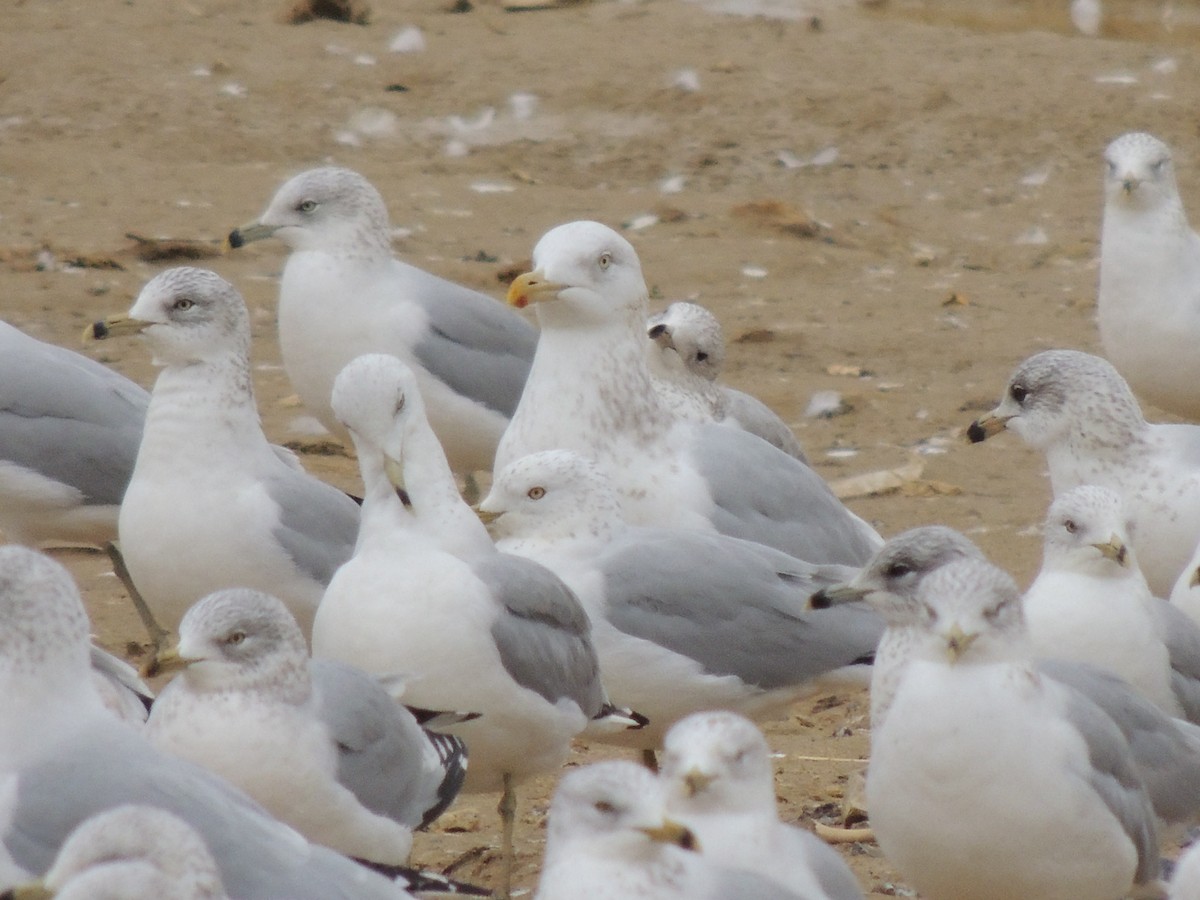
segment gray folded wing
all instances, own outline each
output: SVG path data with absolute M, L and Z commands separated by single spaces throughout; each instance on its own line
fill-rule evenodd
M 349 496 L 303 472 L 293 470 L 280 463 L 265 483 L 268 494 L 279 508 L 279 521 L 272 533 L 302 572 L 319 583 L 327 585 L 336 571 L 353 553 L 358 531 L 360 508 Z
M 799 559 L 856 566 L 864 565 L 882 543 L 882 539 L 838 500 L 814 470 L 759 438 L 742 431 L 719 425 L 699 425 L 690 452 L 708 486 L 715 509 L 710 518 L 720 533 L 772 546 Z
M 138 452 L 149 394 L 132 381 L 82 355 L 34 339 L 0 321 L 0 461 L 10 461 L 80 490 L 88 504 L 120 504 Z
M 751 395 L 729 387 L 721 387 L 725 400 L 724 409 L 726 418 L 734 420 L 746 431 L 758 436 L 787 454 L 807 464 L 807 458 L 799 442 L 792 431 L 782 419 L 764 403 Z
M 465 773 L 465 747 L 459 739 L 439 734 L 432 739 L 405 708 L 393 699 L 375 679 L 360 670 L 331 660 L 311 660 L 309 666 L 321 716 L 338 746 L 338 779 L 368 809 L 415 829 L 428 823 L 447 807 L 459 790 Z
M 41 760 L 18 773 L 16 810 L 2 841 L 16 864 L 37 875 L 47 871 L 60 845 L 80 822 L 100 811 L 126 803 L 153 805 L 173 812 L 193 826 L 206 841 L 221 870 L 222 879 L 230 896 L 246 900 L 322 900 L 362 898 L 402 898 L 408 895 L 384 879 L 332 851 L 308 843 L 300 835 L 275 820 L 226 782 L 191 764 L 155 751 L 133 730 L 115 721 L 98 722 L 59 744 Z
M 652 528 L 634 528 L 608 547 L 600 562 L 605 579 L 606 618 L 620 631 L 658 644 L 699 662 L 712 675 L 734 675 L 746 683 L 766 689 L 795 685 L 848 665 L 870 662 L 885 627 L 880 615 L 862 603 L 815 611 L 804 608 L 810 594 L 853 573 L 839 566 L 813 566 L 772 549 L 719 535 Z
M 590 634 L 590 622 L 577 597 L 557 576 L 542 566 L 527 559 L 495 552 L 471 564 L 473 571 L 489 588 L 501 607 L 491 629 L 503 665 L 512 678 L 523 687 L 534 691 L 553 704 L 563 699 L 573 700 L 589 719 L 599 712 L 604 702 L 604 694 L 599 675 L 599 666 Z
M 1151 604 L 1151 611 L 1155 618 L 1158 633 L 1167 648 L 1172 671 L 1171 676 L 1172 691 L 1183 709 L 1185 718 L 1194 723 L 1200 723 L 1200 628 L 1188 615 L 1165 599 L 1154 597 Z
M 509 417 L 513 414 L 524 387 L 537 343 L 537 331 L 516 313 L 493 298 L 398 262 L 410 287 L 413 301 L 419 304 L 428 317 L 429 331 L 412 349 L 422 366 L 457 392 Z

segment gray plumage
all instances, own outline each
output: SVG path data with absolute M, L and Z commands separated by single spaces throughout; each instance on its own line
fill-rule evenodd
M 1154 596 L 1150 609 L 1161 637 L 1166 645 L 1171 667 L 1171 688 L 1183 711 L 1184 717 L 1191 722 L 1200 724 L 1200 628 L 1188 615 L 1168 601 Z
M 359 519 L 354 501 L 304 472 L 279 468 L 265 480 L 266 493 L 279 508 L 279 519 L 271 533 L 288 554 L 301 572 L 322 585 L 327 585 L 339 566 L 348 559 L 357 538 Z

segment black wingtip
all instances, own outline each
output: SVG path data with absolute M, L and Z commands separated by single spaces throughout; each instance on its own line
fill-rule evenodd
M 978 443 L 984 441 L 988 436 L 986 431 L 977 419 L 968 427 L 967 432 L 968 440 L 972 443 Z
M 245 240 L 239 229 L 234 229 L 229 234 L 227 239 L 229 247 L 232 249 L 239 249 L 245 245 Z

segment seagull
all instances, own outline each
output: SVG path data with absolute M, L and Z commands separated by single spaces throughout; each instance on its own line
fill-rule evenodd
M 876 613 L 865 607 L 813 612 L 806 609 L 807 598 L 816 588 L 848 578 L 853 569 L 812 565 L 765 546 L 721 535 L 673 528 L 628 525 L 623 521 L 616 487 L 596 464 L 568 450 L 537 452 L 512 463 L 497 475 L 489 494 L 477 507 L 501 550 L 530 558 L 557 573 L 578 595 L 590 617 L 605 684 L 613 702 L 636 709 L 651 719 L 648 728 L 616 733 L 600 739 L 651 751 L 674 722 L 693 712 L 721 707 L 759 718 L 779 713 L 798 698 L 812 693 L 824 679 L 863 680 L 884 625 Z
M 120 545 L 133 583 L 160 624 L 174 630 L 188 608 L 202 596 L 225 587 L 252 587 L 280 597 L 308 634 L 317 605 L 334 570 L 353 553 L 360 511 L 353 499 L 304 472 L 294 458 L 288 463 L 265 438 L 255 403 L 249 367 L 250 327 L 245 302 L 234 287 L 211 271 L 186 267 L 166 270 L 147 283 L 127 315 L 112 316 L 96 327 L 96 337 L 142 334 L 162 370 L 155 384 L 134 472 L 119 515 Z
M 48 557 L 18 545 L 0 547 L 0 639 L 0 784 L 5 784 L 0 812 L 0 876 L 18 882 L 46 873 L 71 831 L 88 817 L 122 804 L 153 805 L 178 815 L 201 835 L 217 863 L 227 892 L 240 900 L 271 900 L 284 896 L 297 900 L 401 899 L 410 895 L 383 877 L 327 849 L 312 844 L 270 816 L 244 794 L 203 769 L 154 749 L 139 731 L 114 719 L 103 705 L 90 677 L 89 624 L 79 592 L 67 571 Z
M 116 540 L 118 511 L 136 459 L 149 394 L 130 379 L 78 353 L 37 340 L 5 322 L 0 322 L 0 529 L 10 541 L 33 546 L 49 541 L 104 546 Z
M 925 526 L 903 532 L 890 539 L 851 582 L 822 590 L 811 599 L 819 609 L 829 605 L 866 600 L 881 613 L 889 625 L 876 652 L 870 693 L 872 730 L 884 727 L 897 690 L 921 633 L 914 623 L 923 613 L 917 594 L 923 580 L 949 563 L 965 559 L 986 562 L 981 550 L 959 532 L 943 526 Z M 1162 826 L 1171 827 L 1193 823 L 1200 814 L 1200 728 L 1187 721 L 1168 716 L 1126 682 L 1110 672 L 1085 663 L 1055 658 L 1035 659 L 1036 671 L 1084 694 L 1115 722 L 1133 751 L 1136 764 Z
M 1005 573 L 978 559 L 952 561 L 922 579 L 909 627 L 915 639 L 890 711 L 881 728 L 873 728 L 866 798 L 879 847 L 905 878 L 928 900 L 996 900 L 1020 896 L 1064 900 L 1115 900 L 1161 888 L 1154 814 L 1125 739 L 1111 719 L 1083 694 L 1039 673 L 1027 656 L 1019 591 Z
M 752 435 L 716 424 L 695 423 L 675 414 L 654 391 L 645 356 L 648 293 L 635 250 L 623 237 L 600 223 L 583 221 L 557 226 L 540 239 L 534 251 L 534 270 L 515 279 L 508 292 L 508 301 L 519 308 L 533 303 L 542 329 L 532 369 L 519 406 L 497 450 L 494 471 L 539 450 L 567 449 L 590 456 L 613 478 L 622 496 L 622 513 L 633 523 L 682 527 L 755 540 L 812 562 L 861 565 L 881 542 L 875 530 L 841 504 L 814 470 Z
M 769 747 L 760 730 L 746 718 L 727 711 L 696 713 L 674 724 L 665 740 L 660 778 L 665 782 L 667 814 L 696 834 L 701 854 L 722 865 L 756 872 L 803 896 L 821 900 L 863 900 L 863 893 L 849 867 L 835 850 L 807 830 L 782 823 L 778 817 Z
M 1200 237 L 1191 229 L 1177 187 L 1171 151 L 1165 143 L 1150 134 L 1137 132 L 1120 136 L 1106 148 L 1105 204 L 1101 237 L 1099 294 L 1097 308 L 1101 343 L 1107 356 L 1142 399 L 1160 408 L 1193 420 L 1200 417 L 1200 361 L 1193 350 L 1200 339 Z
M 978 442 L 1008 428 L 1046 456 L 1054 497 L 1082 484 L 1094 484 L 1112 489 L 1122 497 L 1131 524 L 1134 549 L 1151 590 L 1157 596 L 1167 596 L 1200 540 L 1200 426 L 1180 424 L 1148 424 L 1127 384 L 1108 361 L 1079 351 L 1053 350 L 1038 353 L 1021 363 L 1009 380 L 1000 405 L 970 426 L 968 437 Z
M 545 863 L 534 900 L 670 900 L 801 900 L 801 895 L 787 891 L 763 876 L 713 863 L 698 851 L 694 834 L 665 815 L 662 786 L 648 769 L 630 762 L 607 761 L 567 771 L 559 783 L 550 806 Z
M 1200 696 L 1200 652 L 1187 653 L 1187 647 L 1200 648 L 1200 627 L 1164 601 L 1152 595 L 1129 545 L 1129 530 L 1120 496 L 1106 488 L 1086 484 L 1060 495 L 1049 508 L 1044 529 L 1044 566 L 1024 597 L 1025 616 L 1034 651 L 1040 655 L 1079 660 L 1112 670 L 1170 716 L 1192 719 Z M 1171 652 L 1172 631 L 1177 632 Z
M 411 850 L 413 829 L 430 821 L 454 798 L 466 768 L 465 747 L 454 738 L 427 735 L 408 711 L 395 702 L 379 682 L 356 668 L 326 660 L 310 661 L 303 634 L 285 606 L 273 596 L 246 589 L 228 589 L 209 595 L 190 609 L 181 622 L 179 646 L 159 656 L 160 671 L 183 670 L 161 694 L 151 712 L 147 736 L 160 749 L 206 767 L 238 786 L 273 814 L 313 841 L 355 858 L 391 865 L 405 865 Z
M 414 677 L 404 693 L 407 701 L 426 707 L 473 710 L 482 715 L 458 729 L 472 751 L 464 791 L 501 791 L 504 869 L 502 892 L 509 894 L 516 783 L 530 776 L 554 770 L 564 762 L 572 738 L 608 710 L 587 615 L 567 586 L 549 571 L 525 559 L 497 552 L 484 526 L 459 496 L 452 472 L 428 422 L 414 372 L 396 357 L 375 354 L 357 358 L 336 378 L 332 405 L 355 442 L 365 490 L 362 526 L 355 554 L 334 576 L 318 610 L 313 635 L 314 655 L 352 663 L 382 676 L 401 669 Z
M 228 900 L 217 865 L 201 836 L 179 816 L 153 806 L 121 805 L 90 817 L 73 830 L 61 847 L 50 870 L 39 881 L 19 886 L 6 895 L 18 900 L 52 896 L 58 900 L 161 900 L 168 897 L 178 900 Z
M 807 458 L 793 432 L 779 416 L 757 398 L 728 386 L 716 384 L 725 360 L 725 339 L 719 322 L 709 310 L 697 304 L 679 301 L 647 319 L 647 334 L 650 339 L 647 356 L 655 387 L 670 406 L 692 412 L 697 421 L 715 421 L 738 427 L 762 438 L 789 455 L 807 464 Z
M 325 167 L 303 172 L 283 183 L 258 221 L 234 230 L 228 238 L 232 247 L 274 236 L 291 249 L 282 277 L 278 311 L 280 348 L 288 376 L 304 404 L 335 434 L 347 434 L 329 404 L 334 380 L 345 365 L 362 354 L 380 352 L 400 356 L 415 372 L 429 411 L 429 419 L 456 472 L 490 471 L 495 450 L 520 397 L 536 346 L 536 332 L 525 320 L 493 298 L 438 277 L 393 258 L 386 205 L 377 190 L 360 174 L 343 168 Z

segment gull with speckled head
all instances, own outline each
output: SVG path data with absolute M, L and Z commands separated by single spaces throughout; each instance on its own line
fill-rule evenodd
M 251 381 L 249 316 L 243 299 L 232 285 L 211 271 L 186 267 L 166 270 L 147 283 L 127 315 L 108 317 L 102 329 L 104 335 L 141 334 L 162 370 L 154 386 L 136 466 L 121 507 L 119 525 L 121 547 L 132 581 L 161 626 L 174 629 L 190 606 L 204 595 L 225 587 L 251 587 L 280 597 L 308 634 L 317 604 L 336 568 L 352 554 L 360 513 L 351 497 L 305 473 L 296 460 L 269 443 L 262 430 Z
M 1195 349 L 1200 342 L 1200 237 L 1191 229 L 1178 190 L 1171 151 L 1164 142 L 1149 134 L 1138 132 L 1120 136 L 1105 149 L 1105 201 L 1100 252 L 1100 275 L 1097 312 L 1101 341 L 1105 354 L 1140 397 L 1153 405 L 1194 420 L 1200 416 L 1200 358 Z
M 542 329 L 529 379 L 516 412 L 496 452 L 495 472 L 525 455 L 543 450 L 568 449 L 591 457 L 614 481 L 621 495 L 622 513 L 630 522 L 712 531 L 760 542 L 814 563 L 862 564 L 882 541 L 875 530 L 841 504 L 814 470 L 753 435 L 713 423 L 698 423 L 676 415 L 654 391 L 645 356 L 648 293 L 637 254 L 627 240 L 601 223 L 583 221 L 557 226 L 540 239 L 533 252 L 534 269 L 513 281 L 507 297 L 516 306 L 534 305 Z
M 328 660 L 310 660 L 303 634 L 285 606 L 273 596 L 246 589 L 229 589 L 211 594 L 192 607 L 181 622 L 179 644 L 159 657 L 160 670 L 183 670 L 161 693 L 152 710 L 146 735 L 159 748 L 212 770 L 233 783 L 310 840 L 356 858 L 392 865 L 405 865 L 411 849 L 413 829 L 430 821 L 453 800 L 466 769 L 464 745 L 456 738 L 426 734 L 406 709 L 398 704 L 376 679 L 350 666 Z
M 807 830 L 780 822 L 776 806 L 774 775 L 767 741 L 757 726 L 743 717 L 725 710 L 694 714 L 673 725 L 665 740 L 660 777 L 665 784 L 667 813 L 696 834 L 701 854 L 720 864 L 758 873 L 803 896 L 819 900 L 863 900 L 862 890 L 846 863 L 834 849 Z
M 329 405 L 335 376 L 354 358 L 367 353 L 389 353 L 403 359 L 416 373 L 431 423 L 455 472 L 490 471 L 495 450 L 521 395 L 537 338 L 530 324 L 495 299 L 393 258 L 386 205 L 379 193 L 361 174 L 342 168 L 323 167 L 301 173 L 283 183 L 258 221 L 231 232 L 230 242 L 234 247 L 273 236 L 291 248 L 280 285 L 278 316 L 280 349 L 289 378 L 305 405 L 334 433 L 347 434 Z
M 760 544 L 720 535 L 674 528 L 629 525 L 623 520 L 618 490 L 599 466 L 569 450 L 532 453 L 501 470 L 479 508 L 501 550 L 533 559 L 556 573 L 577 593 L 590 618 L 606 687 L 615 703 L 632 707 L 651 719 L 648 728 L 611 734 L 601 739 L 649 750 L 657 746 L 668 727 L 689 713 L 721 707 L 759 718 L 776 715 L 823 684 L 865 681 L 883 624 L 876 612 L 864 606 L 814 612 L 805 608 L 808 596 L 818 587 L 846 579 L 853 570 L 838 565 L 813 565 Z
M 787 890 L 762 875 L 721 865 L 699 853 L 694 833 L 665 814 L 663 786 L 647 768 L 628 762 L 611 760 L 571 770 L 559 782 L 550 807 L 545 861 L 535 900 L 686 900 L 817 900 Z
M 1018 896 L 1051 900 L 1117 900 L 1161 889 L 1154 813 L 1125 738 L 1110 718 L 1084 695 L 1038 672 L 1027 656 L 1019 591 L 1009 577 L 984 561 L 961 558 L 925 576 L 916 592 L 911 627 L 916 640 L 885 723 L 873 730 L 866 799 L 880 849 L 914 888 L 930 900 L 1004 900 Z
M 0 802 L 0 889 L 46 873 L 69 834 L 87 818 L 122 804 L 154 805 L 180 817 L 202 836 L 218 866 L 227 892 L 240 900 L 275 900 L 282 896 L 303 900 L 400 900 L 410 895 L 386 879 L 332 851 L 314 845 L 272 817 L 240 791 L 205 770 L 153 748 L 140 732 L 116 720 L 104 707 L 90 676 L 88 620 L 76 585 L 62 565 L 25 547 L 0 546 L 0 618 L 7 626 L 0 630 L 0 782 L 7 785 Z
M 778 415 L 755 397 L 725 385 L 716 383 L 723 366 L 726 352 L 724 335 L 718 320 L 709 310 L 695 303 L 677 301 L 647 320 L 647 358 L 653 377 L 653 384 L 668 405 L 700 421 L 717 421 L 757 435 L 796 459 L 807 462 L 803 449 L 792 431 Z
M 1007 429 L 1016 433 L 1029 445 L 1045 454 L 1054 497 L 1086 483 L 1110 488 L 1122 498 L 1131 525 L 1133 546 L 1150 588 L 1158 596 L 1167 596 L 1200 540 L 1200 426 L 1184 424 L 1148 424 L 1127 383 L 1110 363 L 1099 357 L 1073 350 L 1048 350 L 1029 357 L 1012 373 L 998 407 L 969 426 L 968 437 L 976 443 Z

